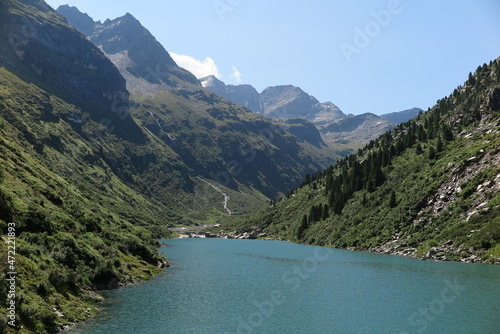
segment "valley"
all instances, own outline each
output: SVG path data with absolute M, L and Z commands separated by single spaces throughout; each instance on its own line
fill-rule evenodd
M 387 304 L 386 312 L 396 312 L 401 320 L 412 316 L 413 308 L 399 312 L 399 304 L 421 309 L 435 295 L 412 289 L 433 276 L 427 290 L 439 293 L 442 278 L 433 272 L 447 267 L 454 274 L 467 276 L 469 302 L 439 323 L 429 324 L 437 330 L 462 323 L 464 310 L 478 308 L 476 325 L 489 330 L 495 325 L 483 318 L 497 294 L 498 266 L 500 259 L 500 57 L 477 67 L 459 86 L 426 111 L 416 108 L 377 115 L 370 113 L 346 114 L 333 102 L 322 102 L 295 85 L 268 86 L 259 93 L 251 84 L 226 84 L 214 75 L 199 77 L 177 64 L 167 50 L 136 16 L 129 14 L 98 22 L 77 8 L 62 4 L 56 11 L 43 0 L 0 0 L 0 231 L 0 301 L 15 300 L 15 315 L 0 302 L 0 333 L 43 334 L 80 330 L 77 325 L 99 315 L 118 321 L 91 327 L 89 333 L 109 333 L 109 329 L 127 324 L 116 311 L 125 306 L 112 297 L 121 295 L 116 289 L 132 292 L 151 287 L 145 302 L 170 320 L 152 327 L 147 333 L 170 331 L 190 333 L 190 323 L 214 333 L 234 329 L 234 320 L 253 308 L 227 303 L 229 318 L 222 319 L 214 302 L 232 292 L 236 301 L 259 292 L 261 297 L 286 289 L 291 308 L 268 319 L 273 334 L 310 323 L 284 323 L 283 319 L 300 319 L 315 295 L 323 297 L 324 283 L 334 286 L 323 301 L 325 313 L 335 309 L 330 301 L 340 297 L 347 304 L 356 297 L 336 288 L 358 276 L 357 287 L 367 286 L 377 277 L 380 290 L 369 290 L 367 304 L 378 305 L 376 294 L 398 295 L 398 289 L 381 289 L 402 271 L 411 283 L 400 286 L 412 298 L 412 303 Z M 347 311 L 343 331 L 364 330 L 369 323 L 353 327 L 356 317 Z M 182 325 L 171 321 L 179 315 L 180 306 L 188 309 L 195 304 L 195 310 Z M 216 240 L 170 240 L 178 234 L 220 237 Z M 317 331 L 327 333 L 327 315 L 318 311 Z M 475 280 L 472 267 L 455 262 L 481 263 L 481 273 Z M 15 267 L 8 255 L 12 238 L 16 238 Z M 410 321 L 391 325 L 399 330 L 414 329 Z M 99 310 L 104 296 L 111 296 L 109 309 Z M 253 331 L 260 327 L 246 320 L 242 330 Z M 384 256 L 380 254 L 399 255 L 447 263 Z M 16 268 L 16 285 L 11 284 L 9 268 Z M 217 314 L 222 326 L 210 324 L 211 314 Z M 330 254 L 332 262 L 317 260 L 318 254 Z M 142 329 L 129 324 L 127 329 L 138 334 Z M 266 276 L 269 271 L 282 280 L 273 280 Z M 227 282 L 232 290 L 225 290 L 219 283 Z M 297 303 L 299 286 L 305 290 Z M 219 240 L 223 238 L 272 240 Z M 311 263 L 319 275 L 313 279 Z M 376 322 L 380 331 L 387 324 Z M 162 304 L 171 297 L 176 303 Z M 172 275 L 163 268 L 173 266 Z M 349 306 L 358 313 L 359 305 Z

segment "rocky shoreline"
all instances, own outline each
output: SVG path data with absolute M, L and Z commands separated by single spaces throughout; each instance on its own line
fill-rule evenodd
M 449 240 L 439 245 L 432 247 L 423 251 L 414 247 L 410 247 L 406 241 L 398 238 L 384 244 L 366 249 L 360 249 L 352 247 L 348 247 L 349 250 L 366 251 L 381 254 L 403 256 L 410 257 L 422 260 L 441 261 L 449 261 L 469 263 L 495 264 L 500 265 L 500 258 L 493 260 L 485 260 L 482 256 L 486 250 L 484 249 L 475 249 L 472 247 L 466 249 L 463 244 L 458 246 L 454 246 L 454 240 Z M 249 231 L 238 231 L 230 232 L 223 230 L 216 232 L 190 231 L 177 230 L 178 238 L 211 238 L 234 239 L 249 239 L 282 240 L 267 234 L 262 228 L 256 226 L 252 226 Z M 221 227 L 217 224 L 206 227 Z
M 96 316 L 100 310 L 96 305 L 104 301 L 106 299 L 98 292 L 105 291 L 114 290 L 146 281 L 147 279 L 128 276 L 126 281 L 119 281 L 115 279 L 110 280 L 107 284 L 101 285 L 94 288 L 87 287 L 82 290 L 82 296 L 90 301 L 90 304 L 93 308 L 88 307 L 83 311 L 87 314 L 88 318 L 83 321 L 74 322 L 62 325 L 58 328 L 57 333 L 64 333 L 83 323 L 87 322 Z M 157 267 L 160 271 L 171 266 L 167 258 L 157 261 Z M 161 273 L 161 271 L 153 272 L 148 269 L 142 270 L 151 277 L 155 276 Z M 53 309 L 57 316 L 63 317 L 65 316 L 56 309 Z M 159 246 L 162 247 L 162 245 L 159 241 Z
M 193 232 L 189 232 L 181 233 L 178 238 L 211 238 L 232 239 L 241 239 L 239 240 L 248 239 L 252 240 L 256 239 L 260 239 L 275 240 L 272 238 L 268 238 L 268 235 L 262 231 L 263 230 L 259 228 L 255 228 L 250 232 L 243 231 L 227 232 L 225 230 L 221 230 L 217 233 L 203 232 L 199 232 L 197 233 Z
M 472 247 L 465 249 L 464 245 L 455 246 L 453 240 L 449 240 L 438 246 L 431 247 L 425 252 L 421 252 L 416 248 L 410 247 L 402 240 L 397 239 L 389 242 L 383 245 L 370 248 L 368 251 L 374 253 L 412 257 L 422 260 L 447 261 L 451 261 L 468 263 L 472 263 L 495 264 L 500 265 L 500 258 L 495 259 L 494 261 L 488 260 L 484 260 L 480 255 L 484 254 L 485 250 L 483 249 L 475 249 Z

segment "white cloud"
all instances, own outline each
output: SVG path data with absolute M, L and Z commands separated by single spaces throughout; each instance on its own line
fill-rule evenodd
M 212 58 L 208 57 L 203 60 L 198 60 L 190 56 L 177 54 L 173 52 L 169 52 L 171 56 L 174 60 L 179 66 L 184 68 L 189 71 L 198 78 L 207 77 L 205 76 L 213 75 L 218 78 L 222 77 L 219 72 L 217 66 Z
M 234 66 L 232 66 L 233 73 L 230 76 L 231 78 L 236 80 L 239 83 L 243 82 L 242 81 L 242 75 L 240 71 Z

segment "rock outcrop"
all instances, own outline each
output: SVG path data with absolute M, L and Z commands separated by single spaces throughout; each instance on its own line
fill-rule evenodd
M 246 107 L 256 113 L 263 113 L 264 109 L 260 95 L 255 88 L 250 85 L 227 85 L 223 82 L 212 75 L 199 79 L 203 87 L 208 89 L 218 95 L 236 104 Z
M 178 66 L 170 55 L 148 30 L 132 15 L 128 13 L 121 17 L 103 22 L 96 22 L 92 31 L 88 16 L 82 13 L 76 8 L 65 5 L 58 8 L 58 12 L 66 16 L 68 22 L 87 36 L 89 40 L 100 48 L 121 72 L 127 83 L 127 87 L 130 92 L 144 95 L 153 94 L 161 90 L 186 87 L 191 88 L 201 86 L 194 75 Z

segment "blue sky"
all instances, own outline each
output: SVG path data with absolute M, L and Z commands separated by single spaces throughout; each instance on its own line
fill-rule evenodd
M 174 57 L 180 63 L 202 74 L 213 73 L 227 83 L 249 83 L 259 91 L 269 86 L 288 84 L 298 86 L 322 102 L 331 101 L 347 113 L 358 114 L 368 112 L 380 114 L 418 107 L 425 109 L 434 105 L 436 100 L 448 95 L 480 65 L 500 56 L 500 1 L 494 0 L 418 0 L 359 0 L 355 1 L 333 0 L 300 1 L 296 0 L 146 0 L 139 1 L 117 0 L 47 0 L 52 7 L 67 4 L 78 7 L 96 20 L 112 19 L 129 12 L 142 22 Z

